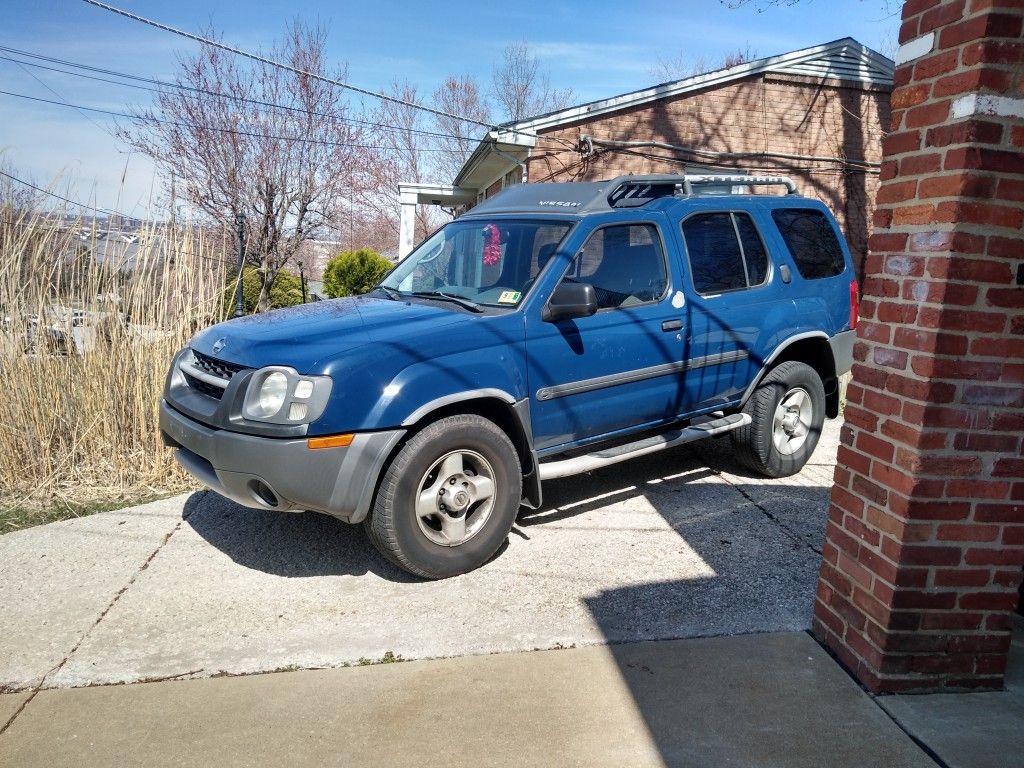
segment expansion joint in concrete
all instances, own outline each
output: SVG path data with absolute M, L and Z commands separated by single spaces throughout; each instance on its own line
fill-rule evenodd
M 0 737 L 4 734 L 40 691 L 46 688 L 47 680 L 57 673 L 69 662 L 76 652 L 139 577 L 147 568 L 161 550 L 166 545 L 187 519 L 186 514 L 163 538 L 157 546 L 146 558 L 125 584 L 113 597 L 90 626 L 86 630 L 66 655 L 41 677 L 37 685 L 33 687 L 28 696 L 0 728 Z

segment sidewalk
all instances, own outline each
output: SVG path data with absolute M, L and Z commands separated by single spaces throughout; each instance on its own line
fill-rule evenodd
M 0 765 L 77 767 L 121 765 L 315 766 L 738 766 L 930 768 L 936 764 L 806 633 L 778 633 L 468 657 L 330 670 L 288 672 L 256 676 L 40 691 L 0 737 Z M 1016 693 L 944 695 L 938 703 L 955 709 L 956 724 L 930 722 L 931 727 L 969 735 L 978 727 L 993 728 L 1024 699 L 1018 678 Z M 1019 765 L 1024 757 L 1023 729 L 1004 719 L 1003 745 L 988 740 L 984 751 L 960 754 L 947 743 L 944 758 L 950 766 Z M 908 701 L 899 718 L 917 730 L 912 714 L 936 696 L 877 700 L 891 710 Z M 0 721 L 24 701 L 28 694 L 0 696 Z M 919 735 L 933 736 L 925 713 Z M 988 697 L 986 708 L 978 709 L 978 697 Z

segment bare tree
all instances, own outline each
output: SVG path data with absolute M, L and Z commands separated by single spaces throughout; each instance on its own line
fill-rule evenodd
M 812 1 L 810 0 L 719 0 L 720 3 L 730 9 L 736 9 L 749 5 L 755 7 L 759 13 L 776 6 L 789 7 Z M 862 2 L 872 1 L 877 3 L 881 11 L 887 16 L 898 15 L 902 7 L 902 0 L 862 0 Z
M 436 115 L 433 121 L 436 133 L 448 134 L 438 138 L 436 144 L 440 151 L 435 161 L 438 177 L 452 181 L 468 160 L 486 130 L 479 125 L 490 121 L 490 110 L 485 96 L 475 78 L 469 75 L 459 76 L 451 75 L 433 92 L 433 104 L 438 110 L 469 119 L 458 119 Z
M 29 214 L 41 206 L 44 195 L 36 190 L 15 180 L 18 178 L 25 179 L 24 175 L 0 152 L 0 212 L 11 214 Z M 36 184 L 33 180 L 29 178 L 27 183 Z
M 360 194 L 361 214 L 394 239 L 397 232 L 400 207 L 398 192 L 398 183 L 425 183 L 437 180 L 432 160 L 437 149 L 430 135 L 426 112 L 417 108 L 421 101 L 416 87 L 407 81 L 394 81 L 386 93 L 397 101 L 382 101 L 372 115 L 372 122 L 377 124 L 372 135 L 374 147 Z M 436 212 L 425 206 L 417 206 L 415 236 L 418 241 L 441 222 Z
M 504 49 L 502 60 L 492 68 L 492 98 L 506 120 L 515 121 L 563 108 L 571 104 L 574 94 L 571 88 L 556 89 L 551 86 L 549 72 L 541 67 L 540 60 L 531 50 L 527 42 L 523 41 L 508 44 Z
M 138 110 L 135 122 L 120 128 L 120 135 L 134 148 L 152 157 L 165 175 L 184 187 L 188 202 L 217 222 L 231 222 L 239 214 L 246 215 L 247 251 L 260 276 L 259 312 L 270 307 L 270 291 L 278 272 L 305 242 L 331 223 L 354 167 L 362 164 L 361 131 L 347 120 L 349 108 L 342 91 L 320 80 L 264 64 L 241 63 L 238 58 L 211 46 L 203 46 L 197 54 L 180 59 L 175 82 L 183 88 L 161 88 L 152 107 Z M 326 32 L 297 22 L 289 26 L 284 40 L 271 55 L 299 70 L 344 79 L 346 70 L 329 71 L 325 58 Z
M 705 56 L 691 57 L 682 51 L 672 57 L 659 57 L 651 70 L 652 75 L 662 81 L 672 81 L 694 76 L 720 69 L 732 67 L 755 60 L 759 55 L 747 43 L 744 48 L 739 48 L 723 57 L 718 63 L 709 62 Z

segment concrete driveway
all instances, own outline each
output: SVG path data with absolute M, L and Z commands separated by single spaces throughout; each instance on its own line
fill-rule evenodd
M 145 505 L 0 536 L 0 601 L 5 629 L 0 635 L 0 690 L 14 691 L 362 664 L 395 658 L 410 659 L 648 640 L 805 629 L 809 624 L 839 426 L 830 421 L 812 463 L 797 477 L 772 482 L 752 477 L 732 462 L 727 439 L 677 449 L 583 476 L 547 483 L 544 509 L 522 515 L 507 546 L 492 562 L 474 573 L 441 582 L 418 582 L 377 557 L 360 530 L 316 514 L 265 513 L 241 508 L 209 492 L 197 492 Z

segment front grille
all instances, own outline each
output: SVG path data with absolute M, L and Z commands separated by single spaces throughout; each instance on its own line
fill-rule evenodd
M 244 369 L 244 366 L 212 358 L 196 351 L 192 350 L 195 366 L 210 374 L 229 381 L 233 374 Z
M 221 399 L 225 390 L 210 384 L 185 373 L 184 376 L 190 388 L 215 399 Z
M 229 381 L 234 374 L 244 369 L 244 366 L 216 359 L 192 350 L 193 364 L 195 368 L 225 381 Z M 191 388 L 205 395 L 218 400 L 222 398 L 225 390 L 222 388 L 191 375 L 183 370 L 184 377 Z

